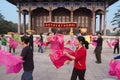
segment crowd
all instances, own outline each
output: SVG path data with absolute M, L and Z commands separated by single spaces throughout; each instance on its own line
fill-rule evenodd
M 14 34 L 10 34 L 12 35 L 8 38 L 10 39 L 8 41 L 3 34 L 2 34 L 0 38 L 1 42 L 1 50 L 7 51 L 7 43 L 9 43 L 9 52 L 11 53 L 13 49 L 13 53 L 15 53 L 15 49 L 17 48 L 18 44 L 20 44 L 24 47 L 23 48 L 20 55 L 20 60 L 21 58 L 24 62 L 23 63 L 23 70 L 24 70 L 21 80 L 33 80 L 33 76 L 32 75 L 34 68 L 33 51 L 34 53 L 34 43 L 38 45 L 38 52 L 43 53 L 44 53 L 44 51 L 45 47 L 49 45 L 50 43 L 51 45 L 51 40 L 54 35 L 52 33 L 48 33 L 46 36 L 41 33 L 40 32 L 40 36 L 36 38 L 35 42 L 33 39 L 33 34 L 30 34 L 29 36 L 25 34 L 21 37 L 21 41 L 19 42 L 17 42 L 14 38 Z M 76 46 L 75 45 L 76 49 L 74 52 L 76 54 L 72 55 L 68 53 L 70 52 L 63 51 L 63 54 L 71 60 L 66 61 L 67 64 L 69 64 L 69 62 L 73 60 L 74 62 L 74 68 L 72 73 L 71 80 L 76 80 L 78 76 L 79 80 L 85 80 L 85 73 L 87 69 L 86 68 L 86 61 L 87 51 L 86 51 L 89 47 L 89 43 L 87 42 L 83 36 L 79 35 L 78 35 L 75 40 Z M 98 36 L 96 40 L 92 39 L 94 40 L 91 41 L 96 42 L 96 47 L 94 51 L 96 59 L 95 63 L 100 64 L 102 63 L 101 55 L 102 51 L 103 41 L 102 34 L 100 33 L 97 34 Z M 119 54 L 119 39 L 117 39 L 117 41 L 114 47 L 114 54 L 116 49 L 117 49 L 117 53 Z M 111 60 L 120 59 L 120 56 L 116 56 L 118 57 L 115 57 Z

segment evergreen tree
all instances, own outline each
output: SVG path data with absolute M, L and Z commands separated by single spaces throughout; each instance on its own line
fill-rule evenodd
M 119 8 L 115 14 L 115 15 L 112 21 L 112 25 L 117 25 L 117 27 L 120 27 L 120 5 Z

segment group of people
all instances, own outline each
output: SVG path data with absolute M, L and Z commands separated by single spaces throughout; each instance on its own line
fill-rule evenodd
M 20 59 L 24 60 L 23 65 L 23 70 L 24 70 L 21 80 L 33 80 L 32 73 L 34 68 L 33 53 L 33 35 L 32 34 L 28 37 L 27 35 L 23 35 L 21 38 L 21 42 L 20 43 L 23 47 L 22 51 L 20 55 Z M 2 33 L 0 40 L 1 40 L 1 50 L 7 51 L 7 42 L 9 42 L 9 53 L 11 53 L 12 48 L 14 53 L 15 52 L 15 48 L 11 46 L 11 42 L 16 40 L 14 40 L 14 36 L 13 35 L 15 34 L 11 34 L 11 36 L 10 36 L 8 41 Z
M 75 52 L 75 56 L 73 56 L 66 52 L 64 52 L 65 55 L 71 59 L 75 61 L 75 63 L 72 75 L 71 80 L 76 80 L 77 78 L 77 76 L 79 76 L 79 80 L 85 80 L 84 78 L 86 70 L 86 57 L 87 53 L 86 52 L 86 48 L 83 46 L 86 45 L 86 46 L 89 45 L 85 43 L 85 38 L 81 36 L 80 36 L 78 37 L 77 38 L 77 43 L 78 47 L 77 47 Z M 21 39 L 23 47 L 20 57 L 20 58 L 24 60 L 23 67 L 24 73 L 23 71 L 22 79 L 20 80 L 33 80 L 33 76 L 32 75 L 34 68 L 33 53 L 32 48 L 30 48 L 29 44 L 28 46 L 29 42 L 29 39 L 27 37 L 23 36 Z
M 19 43 L 19 41 L 15 40 L 15 36 L 14 35 L 15 35 L 14 33 L 11 33 L 12 34 L 6 37 L 4 34 L 2 34 L 0 35 L 0 43 L 2 44 L 0 46 L 1 47 L 1 50 L 7 51 L 5 51 L 10 53 L 15 53 L 15 49 L 16 49 Z M 7 48 L 7 44 L 9 44 L 9 49 Z M 8 38 L 7 38 L 8 37 Z M 13 50 L 13 51 L 12 51 Z
M 52 38 L 53 34 L 51 33 L 43 34 L 45 33 L 40 33 L 40 37 L 37 37 L 35 41 L 34 41 L 38 46 L 38 52 L 43 53 L 45 50 L 47 45 L 48 46 L 50 43 L 50 39 Z
M 34 68 L 34 66 L 33 55 L 34 57 L 33 52 L 33 36 L 31 33 L 30 37 L 27 37 L 26 35 L 22 37 L 21 38 L 21 43 L 23 47 L 22 51 L 20 55 L 20 58 L 24 60 L 23 67 L 24 72 L 23 72 L 21 80 L 33 80 L 33 75 L 32 75 Z M 39 40 L 41 42 L 43 42 L 43 36 L 41 35 L 43 35 L 41 32 Z M 40 52 L 40 49 L 42 53 L 43 52 L 42 45 L 37 46 L 40 48 L 38 49 Z
M 1 47 L 0 45 L 1 49 L 2 50 L 7 51 L 7 46 L 6 48 L 7 44 L 7 41 L 5 37 L 4 38 L 4 34 L 3 33 L 0 37 L 1 43 Z
M 68 53 L 64 51 L 64 55 L 68 57 L 72 60 L 74 60 L 74 66 L 71 78 L 71 80 L 76 80 L 78 76 L 79 80 L 85 80 L 86 64 L 86 59 L 87 53 L 86 49 L 88 49 L 88 44 L 83 36 L 78 36 L 76 42 L 77 46 L 75 51 L 75 55 L 73 56 Z M 25 35 L 21 37 L 21 44 L 23 47 L 22 51 L 20 55 L 20 59 L 23 59 L 24 60 L 23 67 L 24 72 L 23 72 L 21 80 L 33 80 L 33 76 L 32 75 L 34 68 L 33 53 L 33 36 L 32 33 L 29 37 Z M 101 57 L 102 47 L 103 41 L 102 34 L 100 33 L 98 33 L 98 37 L 97 40 L 92 40 L 97 43 L 97 45 L 94 51 L 96 58 L 96 63 L 98 64 L 102 63 Z M 1 45 L 3 45 L 2 47 L 3 49 L 5 45 L 6 47 L 7 41 L 4 37 L 4 35 L 1 35 L 1 43 L 2 41 Z M 41 33 L 40 37 L 40 41 L 43 42 L 43 38 Z M 42 53 L 43 52 L 41 46 L 39 46 L 39 51 L 40 49 Z M 113 59 L 117 59 L 120 58 L 120 56 L 118 56 Z M 119 45 L 118 42 L 117 45 Z
M 12 43 L 10 43 L 15 41 L 14 38 L 13 34 L 11 34 L 11 37 L 10 35 L 9 40 L 6 39 L 3 33 L 0 38 L 1 40 L 1 50 L 7 51 L 7 43 L 9 43 L 9 52 L 11 53 L 12 48 L 13 49 L 13 53 L 15 53 L 15 47 L 11 46 Z
M 85 80 L 86 65 L 86 60 L 87 52 L 86 51 L 87 47 L 84 45 L 88 45 L 85 43 L 85 41 L 84 37 L 80 36 L 78 36 L 77 39 L 77 44 L 78 46 L 75 51 L 75 56 L 73 56 L 66 52 L 64 52 L 65 55 L 71 59 L 74 60 L 74 66 L 71 78 L 71 80 L 77 80 L 77 76 L 79 79 L 80 80 Z M 96 47 L 94 51 L 96 59 L 96 63 L 99 64 L 103 63 L 102 62 L 101 57 L 102 50 L 103 40 L 102 35 L 103 34 L 99 33 L 96 35 L 98 36 L 97 40 L 94 40 L 92 41 L 97 43 Z M 117 39 L 117 41 L 115 45 L 114 46 L 114 54 L 115 52 L 116 48 L 118 52 L 117 52 L 119 55 L 119 39 Z M 120 55 L 115 57 L 111 60 L 120 59 Z

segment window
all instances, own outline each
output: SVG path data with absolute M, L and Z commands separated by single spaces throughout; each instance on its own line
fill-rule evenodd
M 57 16 L 54 16 L 54 21 L 57 22 Z
M 37 21 L 36 26 L 39 26 L 39 17 L 37 15 L 36 19 L 36 23 Z
M 82 16 L 81 19 L 82 19 L 81 22 L 81 27 L 84 27 L 84 16 Z
M 78 21 L 78 17 L 76 15 L 73 19 L 75 19 L 72 21 L 77 22 Z
M 58 16 L 58 22 L 61 22 L 61 16 Z
M 69 16 L 66 16 L 66 22 L 71 22 L 69 20 Z
M 40 16 L 40 28 L 42 25 L 42 16 Z
M 73 20 L 74 19 L 73 21 L 78 23 L 78 27 L 88 27 L 89 25 L 88 16 L 74 16 Z
M 65 16 L 62 16 L 62 22 L 65 22 Z
M 57 22 L 70 22 L 70 17 L 68 16 L 54 16 L 54 21 Z
M 86 15 L 85 19 L 86 17 L 85 22 L 86 20 L 85 25 L 86 23 L 85 27 L 86 27 L 90 26 L 88 24 L 88 17 Z

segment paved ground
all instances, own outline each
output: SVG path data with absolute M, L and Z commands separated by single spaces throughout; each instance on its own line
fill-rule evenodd
M 35 65 L 35 69 L 33 74 L 34 78 L 34 80 L 70 80 L 71 73 L 73 68 L 73 62 L 70 63 L 72 64 L 66 65 L 65 65 L 59 69 L 56 69 L 52 64 L 50 60 L 48 54 L 49 56 L 50 50 L 48 49 L 42 54 L 37 52 L 37 47 L 35 47 L 34 57 Z M 116 56 L 118 54 L 113 54 L 113 49 L 111 49 L 107 47 L 104 46 L 102 53 L 102 64 L 96 64 L 95 61 L 95 57 L 93 53 L 94 47 L 90 46 L 90 47 L 87 52 L 88 52 L 87 59 L 87 67 L 86 76 L 86 80 L 117 80 L 116 77 L 112 77 L 108 75 L 108 65 L 109 61 L 114 57 L 112 56 Z M 6 74 L 5 71 L 5 67 L 0 65 L 0 80 L 20 80 L 22 72 L 23 72 L 22 70 L 17 74 Z M 21 47 L 20 47 L 18 48 L 17 49 L 17 53 L 21 53 L 20 52 L 21 50 Z M 16 54 L 18 55 L 20 54 Z

